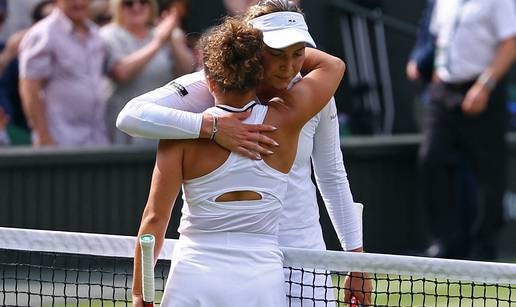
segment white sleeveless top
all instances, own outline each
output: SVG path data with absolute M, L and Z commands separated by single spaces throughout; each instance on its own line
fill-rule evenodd
M 182 210 L 182 217 L 178 231 L 183 235 L 204 232 L 236 232 L 271 235 L 278 235 L 279 220 L 281 213 L 282 203 L 287 191 L 288 174 L 279 171 L 269 166 L 262 160 L 252 160 L 232 152 L 224 163 L 209 174 L 189 180 L 185 180 L 183 184 L 183 196 L 184 204 Z M 259 104 L 254 101 L 239 109 L 223 105 L 210 108 L 206 111 L 215 115 L 222 115 L 231 112 L 242 112 L 252 108 L 252 114 L 243 122 L 251 124 L 263 123 L 268 107 Z M 220 202 L 214 200 L 219 196 L 232 191 L 252 191 L 261 195 L 261 200 Z

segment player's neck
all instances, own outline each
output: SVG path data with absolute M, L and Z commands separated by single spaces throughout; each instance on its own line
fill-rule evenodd
M 242 108 L 250 101 L 256 98 L 256 93 L 254 90 L 246 92 L 229 92 L 216 94 L 214 95 L 215 99 L 215 105 L 226 105 L 231 106 L 237 108 Z
M 257 91 L 256 94 L 260 101 L 265 102 L 266 102 L 270 100 L 275 97 L 278 97 L 283 91 L 284 90 L 277 89 L 272 87 L 260 86 Z

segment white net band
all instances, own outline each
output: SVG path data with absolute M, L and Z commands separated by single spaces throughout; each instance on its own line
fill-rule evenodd
M 289 266 L 301 268 L 310 268 L 341 272 L 363 272 L 383 274 L 394 274 L 430 278 L 440 278 L 452 280 L 485 283 L 516 284 L 516 264 L 468 261 L 367 253 L 351 253 L 332 251 L 321 251 L 291 248 L 281 248 L 284 254 L 284 266 Z M 84 233 L 10 228 L 0 227 L 0 248 L 4 249 L 67 253 L 100 256 L 133 258 L 134 254 L 134 248 L 137 237 L 127 236 Z M 171 259 L 175 239 L 166 239 L 160 254 L 160 259 Z

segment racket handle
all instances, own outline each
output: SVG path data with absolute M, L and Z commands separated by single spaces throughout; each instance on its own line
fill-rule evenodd
M 149 307 L 154 306 L 155 287 L 154 280 L 154 253 L 155 237 L 151 234 L 144 234 L 140 236 L 141 255 L 142 273 L 142 287 L 144 306 Z
M 350 305 L 348 306 L 353 307 L 359 307 L 359 300 L 354 296 L 352 296 L 350 301 Z

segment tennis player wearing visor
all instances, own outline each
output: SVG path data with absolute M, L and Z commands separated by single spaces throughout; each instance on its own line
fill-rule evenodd
M 354 204 L 342 158 L 335 102 L 332 97 L 327 105 L 304 126 L 300 137 L 295 161 L 289 174 L 287 194 L 282 208 L 279 229 L 279 244 L 283 246 L 321 250 L 325 249 L 321 228 L 315 187 L 311 180 L 311 167 L 313 162 L 316 179 L 332 222 L 344 250 L 353 251 L 362 251 L 362 228 L 360 215 Z M 117 124 L 120 129 L 134 136 L 165 139 L 209 139 L 212 134 L 213 117 L 204 111 L 214 105 L 214 99 L 208 88 L 204 72 L 200 71 L 177 79 L 162 87 L 131 100 L 119 115 Z M 262 52 L 263 78 L 256 89 L 258 102 L 266 102 L 290 89 L 301 79 L 300 70 L 310 71 L 309 65 L 321 54 L 310 48 L 303 49 L 304 45 L 315 46 L 299 9 L 292 2 L 279 0 L 267 0 L 249 8 L 243 18 L 263 32 L 265 42 L 274 46 L 265 46 Z M 233 152 L 253 158 L 258 154 L 265 158 L 285 145 L 275 146 L 274 141 L 263 132 L 275 130 L 270 125 L 242 123 L 241 120 L 250 116 L 250 112 L 222 114 L 217 116 L 217 132 L 213 135 L 215 142 Z M 312 269 L 306 267 L 303 273 L 285 271 L 286 279 L 292 281 L 292 286 L 285 289 L 290 298 L 292 306 L 301 306 L 302 302 L 323 306 L 332 306 L 324 301 L 334 300 L 332 291 L 327 291 L 332 280 Z M 345 287 L 352 290 L 346 292 L 346 302 L 353 295 L 365 304 L 369 301 L 370 281 L 359 278 L 347 278 Z M 362 273 L 353 273 L 349 275 L 361 277 Z M 301 282 L 310 286 L 301 287 Z M 307 36 L 298 35 L 305 31 Z

